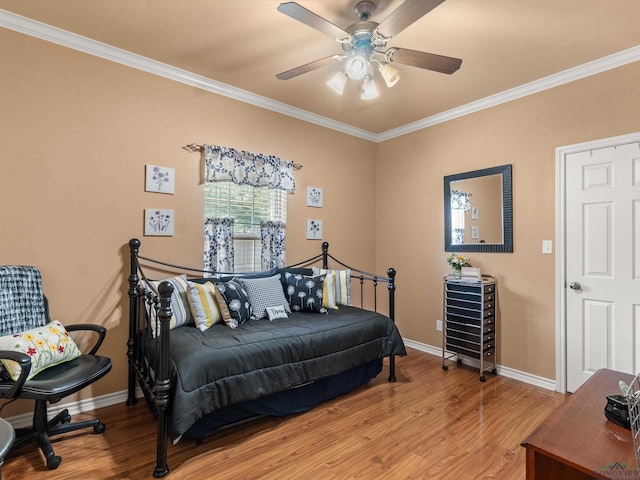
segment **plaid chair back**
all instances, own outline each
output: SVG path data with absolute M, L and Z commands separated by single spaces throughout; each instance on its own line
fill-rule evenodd
M 40 271 L 36 267 L 28 266 L 0 266 L 0 336 L 5 336 L 42 326 L 47 323 L 47 315 L 45 301 L 42 288 L 42 284 Z

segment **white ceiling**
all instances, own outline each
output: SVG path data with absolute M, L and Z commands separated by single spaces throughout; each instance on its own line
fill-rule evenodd
M 339 67 L 333 65 L 284 81 L 274 78 L 277 73 L 342 51 L 340 45 L 328 36 L 278 12 L 278 0 L 0 0 L 0 9 L 80 35 L 207 78 L 260 97 L 353 127 L 377 136 L 460 108 L 512 89 L 526 92 L 526 86 L 534 82 L 537 87 L 552 83 L 548 76 L 564 72 L 563 79 L 571 79 L 622 63 L 640 60 L 640 0 L 448 0 L 408 27 L 389 42 L 388 46 L 396 46 L 459 58 L 464 60 L 459 71 L 448 75 L 406 66 L 398 66 L 404 72 L 400 82 L 389 90 L 378 77 L 377 84 L 381 94 L 377 99 L 364 101 L 359 98 L 359 86 L 354 85 L 340 97 L 324 84 Z M 299 4 L 343 28 L 357 21 L 352 9 L 358 0 L 298 0 Z M 372 20 L 380 22 L 400 4 L 403 0 L 377 0 L 378 8 Z M 616 58 L 613 64 L 605 59 L 612 55 Z

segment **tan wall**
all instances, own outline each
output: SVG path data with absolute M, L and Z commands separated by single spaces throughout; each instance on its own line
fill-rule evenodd
M 108 327 L 107 341 L 100 352 L 113 358 L 115 368 L 107 377 L 75 397 L 88 398 L 126 389 L 127 292 L 128 252 L 125 245 L 132 236 L 142 239 L 142 254 L 196 267 L 202 265 L 203 215 L 199 154 L 186 152 L 180 147 L 193 142 L 219 144 L 249 151 L 271 154 L 305 165 L 295 173 L 298 190 L 288 198 L 287 260 L 302 260 L 320 252 L 320 241 L 306 240 L 306 219 L 322 219 L 325 240 L 330 241 L 335 256 L 374 269 L 375 144 L 203 91 L 0 28 L 0 64 L 0 130 L 2 138 L 0 186 L 1 264 L 35 264 L 42 270 L 45 291 L 51 302 L 52 316 L 65 323 L 94 322 Z M 143 237 L 143 212 L 146 207 L 175 210 L 175 237 Z M 176 175 L 175 196 L 144 192 L 146 163 L 174 168 Z M 306 186 L 324 188 L 324 208 L 306 207 Z M 31 405 L 13 405 L 2 412 L 4 416 L 27 410 Z
M 498 277 L 500 323 L 498 330 L 498 360 L 501 365 L 549 379 L 555 379 L 555 255 L 541 254 L 542 239 L 555 240 L 555 147 L 640 131 L 640 62 L 441 124 L 379 144 L 377 152 L 377 265 L 395 265 L 398 271 L 397 322 L 404 337 L 435 346 L 441 346 L 441 334 L 435 330 L 436 319 L 442 319 L 442 276 L 451 271 L 445 261 L 443 223 L 443 176 L 511 163 L 513 167 L 514 247 L 513 254 L 469 253 L 472 264 Z

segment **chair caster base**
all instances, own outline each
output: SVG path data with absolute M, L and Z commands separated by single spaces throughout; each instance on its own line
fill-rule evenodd
M 46 459 L 47 467 L 50 470 L 54 470 L 58 468 L 60 466 L 62 459 L 60 456 L 52 455 L 54 456 L 51 456 Z

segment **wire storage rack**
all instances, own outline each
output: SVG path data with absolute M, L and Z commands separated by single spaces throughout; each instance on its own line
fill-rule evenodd
M 640 374 L 637 375 L 629 386 L 620 384 L 626 398 L 628 406 L 628 410 L 636 460 L 639 470 L 640 468 Z

